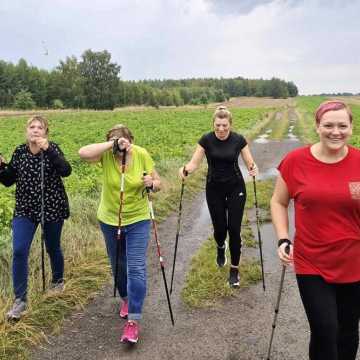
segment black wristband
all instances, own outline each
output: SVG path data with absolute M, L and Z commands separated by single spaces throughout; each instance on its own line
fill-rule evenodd
M 279 247 L 284 243 L 288 243 L 286 244 L 290 246 L 291 245 L 292 245 L 291 241 L 289 239 L 285 238 L 283 239 L 279 239 L 278 243 L 278 247 Z

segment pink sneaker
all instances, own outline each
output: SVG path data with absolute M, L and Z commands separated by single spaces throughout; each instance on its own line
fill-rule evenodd
M 123 334 L 121 337 L 120 341 L 122 342 L 126 342 L 135 344 L 138 342 L 139 330 L 138 324 L 134 322 L 130 321 L 128 321 L 125 325 L 123 332 Z
M 128 316 L 128 301 L 126 300 L 124 300 L 121 305 L 119 313 L 119 316 L 124 319 L 126 319 Z

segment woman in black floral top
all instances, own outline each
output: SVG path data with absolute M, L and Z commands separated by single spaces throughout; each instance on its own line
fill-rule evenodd
M 64 220 L 69 217 L 69 206 L 67 197 L 61 177 L 68 177 L 71 173 L 71 167 L 57 144 L 48 141 L 48 122 L 44 117 L 34 116 L 28 120 L 26 130 L 26 144 L 19 145 L 15 150 L 8 165 L 0 155 L 0 182 L 7 186 L 16 185 L 14 218 L 12 222 L 13 242 L 13 282 L 15 297 L 15 302 L 12 309 L 7 314 L 9 319 L 19 319 L 26 309 L 28 268 L 28 258 L 31 244 L 37 227 L 41 220 L 41 169 L 42 157 L 44 162 L 44 233 L 46 249 L 50 258 L 52 273 L 52 289 L 57 290 L 62 290 L 64 286 L 63 276 L 64 270 L 64 261 L 60 243 L 61 233 Z

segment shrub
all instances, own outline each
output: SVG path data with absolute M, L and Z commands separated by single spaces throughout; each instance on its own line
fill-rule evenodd
M 64 109 L 64 105 L 62 101 L 63 100 L 57 99 L 56 98 L 53 102 L 53 108 L 56 109 Z
M 19 109 L 24 110 L 31 109 L 35 108 L 36 105 L 33 99 L 32 98 L 32 93 L 28 91 L 24 90 L 20 90 L 15 96 L 14 107 L 15 109 Z

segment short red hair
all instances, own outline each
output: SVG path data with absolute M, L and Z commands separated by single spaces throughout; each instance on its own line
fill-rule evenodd
M 329 100 L 331 101 L 326 101 L 320 104 L 315 113 L 315 115 L 316 123 L 319 124 L 321 119 L 326 112 L 331 111 L 335 111 L 345 109 L 349 116 L 349 119 L 352 124 L 353 116 L 351 110 L 343 101 L 337 100 Z

